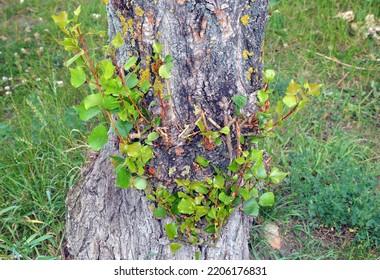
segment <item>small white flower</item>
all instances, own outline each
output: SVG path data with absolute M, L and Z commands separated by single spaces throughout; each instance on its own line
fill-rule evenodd
M 25 29 L 25 32 L 30 33 L 31 31 L 30 25 L 29 27 L 28 25 Z
M 24 78 L 21 82 L 22 84 L 26 84 L 27 82 Z
M 37 83 L 38 82 L 41 81 L 41 78 L 36 78 Z
M 20 49 L 23 54 L 27 54 L 27 50 L 24 48 L 22 48 Z
M 99 14 L 93 13 L 92 16 L 94 19 L 99 19 L 101 15 Z
M 20 0 L 20 4 L 23 4 L 24 2 L 24 0 Z
M 43 21 L 43 18 L 40 17 L 38 20 L 41 22 Z
M 11 91 L 7 91 L 6 90 L 5 95 L 10 95 L 11 93 Z
M 7 91 L 11 90 L 10 89 L 10 86 L 6 86 L 3 88 Z
M 19 56 L 19 55 L 16 51 L 14 54 L 15 57 Z
M 8 80 L 8 78 L 4 76 L 3 75 L 2 79 L 4 82 Z
M 57 81 L 57 85 L 60 87 L 64 86 L 63 85 L 63 81 Z
M 13 79 L 14 78 L 10 77 L 9 76 L 8 81 L 12 81 Z

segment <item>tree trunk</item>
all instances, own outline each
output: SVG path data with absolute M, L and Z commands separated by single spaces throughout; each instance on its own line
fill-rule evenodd
M 160 182 L 170 185 L 174 178 L 187 178 L 200 180 L 213 172 L 209 167 L 200 171 L 193 168 L 196 156 L 200 155 L 208 159 L 219 168 L 225 168 L 236 155 L 236 134 L 231 130 L 231 139 L 222 139 L 222 145 L 208 149 L 198 144 L 203 140 L 199 134 L 195 135 L 193 141 L 187 141 L 183 136 L 194 131 L 195 123 L 199 117 L 194 114 L 195 108 L 201 109 L 208 125 L 213 128 L 224 127 L 234 116 L 234 106 L 230 99 L 238 93 L 248 97 L 248 102 L 243 109 L 245 115 L 249 116 L 257 111 L 255 92 L 262 87 L 262 49 L 264 29 L 267 19 L 268 0 L 162 0 L 157 1 L 145 0 L 111 0 L 107 7 L 109 26 L 109 38 L 113 38 L 118 31 L 124 33 L 125 43 L 117 52 L 118 65 L 123 65 L 130 55 L 139 55 L 143 66 L 146 57 L 152 54 L 152 44 L 156 41 L 163 45 L 163 54 L 172 54 L 174 65 L 171 76 L 166 87 L 166 93 L 170 95 L 164 108 L 152 108 L 152 112 L 164 117 L 161 124 L 167 133 L 166 145 L 154 148 L 155 158 L 148 164 L 155 169 L 156 179 L 152 182 L 153 186 Z M 183 244 L 182 248 L 173 255 L 163 225 L 169 222 L 169 218 L 159 220 L 153 217 L 151 205 L 143 192 L 132 189 L 123 189 L 115 187 L 115 175 L 108 156 L 118 154 L 118 147 L 115 141 L 110 141 L 101 152 L 93 164 L 85 173 L 82 181 L 70 190 L 67 199 L 66 253 L 68 258 L 79 259 L 194 259 L 196 250 L 201 253 L 201 259 L 250 259 L 249 242 L 252 219 L 236 208 L 215 242 L 205 242 L 200 245 Z

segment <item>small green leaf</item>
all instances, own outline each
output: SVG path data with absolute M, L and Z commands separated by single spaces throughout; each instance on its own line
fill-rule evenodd
M 226 135 L 230 133 L 230 128 L 226 126 L 224 127 L 220 130 L 220 134 L 221 133 Z
M 193 214 L 195 209 L 195 204 L 193 200 L 194 199 L 188 198 L 182 198 L 178 205 L 178 209 L 180 213 L 185 214 Z
M 254 198 L 252 198 L 244 202 L 243 207 L 243 211 L 247 214 L 252 216 L 257 217 L 259 213 L 259 206 L 257 202 Z
M 136 189 L 140 190 L 144 190 L 146 188 L 147 184 L 147 183 L 146 179 L 139 177 L 135 177 L 133 181 L 133 185 L 137 188 Z
M 168 63 L 172 62 L 172 56 L 171 55 L 167 55 L 164 59 L 163 61 L 164 63 Z
M 130 180 L 131 176 L 130 172 L 125 168 L 126 167 L 120 166 L 120 168 L 117 168 L 116 173 L 116 181 L 115 185 L 118 187 L 124 188 L 128 188 L 130 185 Z
M 170 72 L 174 65 L 172 62 L 168 62 L 170 63 L 163 64 L 159 69 L 159 74 L 162 78 L 167 79 L 169 79 L 171 77 Z
M 273 206 L 274 202 L 274 196 L 273 192 L 267 192 L 263 194 L 262 194 L 259 199 L 259 204 L 264 207 L 269 206 Z
M 74 106 L 74 108 L 77 112 L 79 114 L 79 118 L 83 121 L 87 121 L 89 120 L 101 112 L 102 111 L 98 108 L 100 107 L 93 107 L 88 110 L 87 111 L 84 105 L 84 103 L 83 101 L 80 105 L 76 106 Z
M 177 225 L 174 223 L 168 223 L 170 224 L 165 224 L 164 227 L 170 241 L 171 240 L 172 240 L 178 236 L 178 232 Z
M 295 106 L 297 104 L 298 100 L 296 96 L 292 96 L 286 95 L 283 99 L 283 103 L 288 107 L 290 108 Z
M 177 243 L 172 243 L 171 242 L 170 247 L 172 254 L 175 254 L 182 246 L 181 244 Z
M 139 58 L 135 56 L 131 56 L 133 57 L 130 57 L 127 61 L 124 66 L 124 68 L 127 72 L 133 65 L 135 65 L 138 59 Z
M 71 74 L 71 80 L 70 78 L 71 85 L 77 88 L 81 86 L 86 80 L 86 76 L 84 70 L 80 67 L 76 67 L 78 68 L 71 68 L 69 69 Z
M 68 25 L 70 21 L 68 19 L 68 15 L 66 11 L 63 11 L 57 15 L 53 15 L 52 17 L 54 21 L 62 31 L 64 31 L 67 35 L 68 33 L 69 32 L 65 29 L 67 25 Z
M 138 157 L 140 154 L 141 147 L 141 143 L 139 142 L 135 142 L 126 146 L 126 151 L 128 155 L 128 156 L 133 157 Z
M 197 251 L 195 254 L 195 258 L 196 260 L 200 260 L 201 256 L 201 252 Z
M 135 87 L 138 83 L 139 81 L 136 75 L 136 74 L 133 73 L 129 75 L 126 81 L 126 84 L 129 89 L 131 89 Z
M 151 143 L 159 138 L 159 134 L 156 132 L 154 131 L 148 134 L 146 142 L 151 144 Z
M 241 108 L 247 103 L 248 99 L 246 96 L 242 95 L 234 95 L 232 98 L 232 100 L 237 107 L 237 108 L 239 112 Z
M 108 60 L 102 60 L 101 64 L 101 68 L 103 72 L 103 77 L 107 80 L 109 80 L 114 75 L 116 67 L 115 69 L 115 67 L 110 60 L 106 59 Z
M 231 203 L 233 200 L 233 198 L 227 195 L 223 192 L 221 192 L 218 197 L 220 201 L 221 201 L 226 205 L 232 204 Z
M 263 104 L 268 100 L 269 96 L 267 92 L 263 90 L 259 90 L 257 94 L 257 96 L 259 100 L 260 104 Z
M 77 9 L 74 10 L 74 14 L 75 16 L 79 16 L 81 12 L 81 6 L 80 4 L 77 8 Z
M 91 134 L 90 134 L 88 138 L 88 142 L 90 146 L 93 150 L 98 151 L 106 144 L 108 140 L 108 136 L 106 127 L 102 125 L 99 125 L 93 129 Z
M 240 164 L 241 165 L 245 163 L 245 159 L 243 157 L 239 157 L 235 159 L 236 163 Z
M 269 174 L 269 177 L 273 183 L 279 183 L 286 177 L 288 173 L 283 172 L 279 171 L 279 169 L 275 167 L 271 170 L 270 176 Z
M 115 48 L 119 48 L 123 45 L 124 41 L 122 36 L 120 32 L 117 32 L 117 33 L 111 42 L 111 43 Z
M 98 94 L 91 94 L 85 97 L 85 99 L 83 101 L 86 111 L 87 110 L 95 106 L 97 106 L 101 104 L 103 98 L 101 93 L 96 93 Z
M 268 84 L 274 81 L 275 77 L 275 71 L 270 69 L 264 71 L 264 81 L 267 85 Z
M 196 159 L 196 163 L 197 163 L 203 167 L 207 167 L 209 165 L 210 161 L 205 159 L 206 158 L 200 157 L 202 156 L 197 156 Z
M 321 84 L 313 84 L 305 83 L 304 87 L 309 90 L 306 92 L 308 95 L 317 96 L 320 94 L 320 90 L 323 85 Z
M 120 105 L 121 101 L 117 98 L 112 96 L 107 96 L 103 98 L 103 103 L 102 105 L 104 109 L 111 111 L 115 109 L 120 107 Z
M 225 180 L 223 177 L 224 176 L 218 175 L 217 174 L 214 178 L 214 182 L 213 180 L 214 186 L 215 188 L 220 189 L 224 188 Z
M 82 49 L 81 51 L 65 62 L 65 67 L 68 67 L 78 59 L 84 54 L 84 52 Z M 66 50 L 70 51 L 74 49 L 78 49 L 80 48 L 76 45 L 72 47 L 70 47 L 66 45 L 65 47 L 65 51 Z
M 129 134 L 133 127 L 133 124 L 131 122 L 123 121 L 119 119 L 115 123 L 117 129 L 119 133 L 122 137 L 128 137 Z
M 167 216 L 166 211 L 163 207 L 159 206 L 154 210 L 154 212 L 153 213 L 155 218 L 163 218 Z
M 290 96 L 294 96 L 300 91 L 301 87 L 300 85 L 294 82 L 294 80 L 291 80 L 291 81 L 286 91 L 286 95 Z
M 162 51 L 162 47 L 163 49 L 162 45 L 156 42 L 154 42 L 152 46 L 153 50 L 155 54 L 160 55 Z

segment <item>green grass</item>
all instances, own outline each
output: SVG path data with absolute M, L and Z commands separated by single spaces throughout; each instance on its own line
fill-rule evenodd
M 61 245 L 64 239 L 64 202 L 67 191 L 75 182 L 86 163 L 88 148 L 80 131 L 86 131 L 87 126 L 79 120 L 71 106 L 76 105 L 83 93 L 70 87 L 66 68 L 62 65 L 67 58 L 66 54 L 56 42 L 61 36 L 50 16 L 62 9 L 74 10 L 78 1 L 26 1 L 21 5 L 16 1 L 2 1 L 0 12 L 0 27 L 2 31 L 0 49 L 0 76 L 5 78 L 0 79 L 0 135 L 2 142 L 0 149 L 0 259 L 29 259 L 60 258 Z M 106 15 L 99 1 L 82 1 L 84 25 L 106 29 Z M 93 46 L 102 45 L 104 42 L 91 42 Z M 99 19 L 93 18 L 92 13 L 101 14 Z
M 378 177 L 380 173 L 379 163 L 380 153 L 379 136 L 380 80 L 378 75 L 380 67 L 373 57 L 378 58 L 380 43 L 370 38 L 364 39 L 357 34 L 351 35 L 348 22 L 334 17 L 340 12 L 351 10 L 355 13 L 355 21 L 360 25 L 368 14 L 375 13 L 375 18 L 379 20 L 380 3 L 376 1 L 334 1 L 271 1 L 271 16 L 266 33 L 266 67 L 275 69 L 278 73 L 278 79 L 274 87 L 277 92 L 283 92 L 290 79 L 324 84 L 322 95 L 302 112 L 276 132 L 276 136 L 266 148 L 272 156 L 273 163 L 283 166 L 290 175 L 280 186 L 275 187 L 277 198 L 275 207 L 264 212 L 252 230 L 252 250 L 254 258 L 267 259 L 379 259 L 380 255 L 378 231 L 372 231 L 365 226 L 359 227 L 350 226 L 349 221 L 344 227 L 339 223 L 343 221 L 338 215 L 338 211 L 327 212 L 330 207 L 346 211 L 346 205 L 341 199 L 351 190 L 358 192 L 354 198 L 352 194 L 347 199 L 352 202 L 356 199 L 367 201 L 368 205 L 361 206 L 361 222 L 367 222 L 371 219 L 363 216 L 373 214 L 372 218 L 379 223 L 380 217 L 377 209 L 380 202 Z M 282 241 L 282 247 L 274 250 L 264 238 L 263 225 L 269 222 L 278 225 Z M 303 162 L 296 159 L 305 154 L 309 155 Z M 332 189 L 337 195 L 330 197 L 326 194 Z M 359 67 L 366 70 L 359 70 L 354 67 Z
M 265 67 L 275 69 L 278 78 L 274 86 L 277 92 L 283 92 L 290 79 L 324 84 L 322 95 L 301 113 L 276 131 L 276 136 L 266 147 L 272 158 L 273 165 L 280 165 L 291 173 L 283 184 L 275 187 L 276 203 L 274 208 L 263 211 L 253 227 L 251 247 L 254 258 L 267 259 L 379 259 L 380 253 L 371 238 L 355 240 L 356 229 L 347 227 L 341 228 L 323 225 L 323 217 L 311 217 L 307 198 L 300 199 L 301 190 L 306 189 L 294 169 L 303 171 L 304 166 L 295 167 L 295 156 L 308 153 L 314 173 L 305 171 L 306 175 L 317 177 L 327 173 L 331 166 L 344 166 L 347 162 L 354 171 L 361 166 L 370 180 L 379 176 L 379 113 L 380 65 L 372 57 L 379 58 L 379 42 L 369 38 L 363 39 L 359 34 L 351 35 L 349 24 L 335 17 L 337 13 L 352 10 L 356 16 L 354 21 L 361 25 L 369 13 L 375 13 L 376 20 L 380 18 L 380 1 L 307 1 L 297 0 L 293 1 L 271 1 L 271 16 L 266 33 L 265 52 Z M 68 56 L 55 41 L 62 37 L 49 16 L 63 10 L 71 11 L 78 5 L 78 1 L 68 0 L 43 1 L 31 0 L 20 5 L 18 1 L 5 0 L 0 3 L 0 79 L 0 121 L 0 135 L 2 142 L 0 149 L 0 259 L 47 259 L 61 258 L 61 245 L 64 239 L 64 202 L 67 191 L 76 181 L 89 158 L 86 154 L 89 150 L 80 131 L 86 132 L 87 126 L 79 121 L 71 106 L 77 104 L 83 92 L 73 89 L 69 84 L 67 69 L 62 65 Z M 86 25 L 105 30 L 107 25 L 105 13 L 100 0 L 83 0 L 82 5 L 82 21 Z M 263 225 L 270 222 L 278 224 L 283 246 L 279 250 L 272 249 L 263 237 Z M 92 17 L 94 13 L 101 14 L 99 20 Z M 91 42 L 95 48 L 104 42 Z M 379 186 L 374 197 L 378 198 Z

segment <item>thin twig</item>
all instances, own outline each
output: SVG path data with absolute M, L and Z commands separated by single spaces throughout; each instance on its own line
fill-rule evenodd
M 344 63 L 335 58 L 329 57 L 318 52 L 315 52 L 315 54 L 329 60 L 337 63 L 344 66 L 358 70 L 368 70 L 368 69 L 361 67 L 354 66 L 346 63 Z M 312 52 L 311 50 L 307 50 L 308 52 Z

